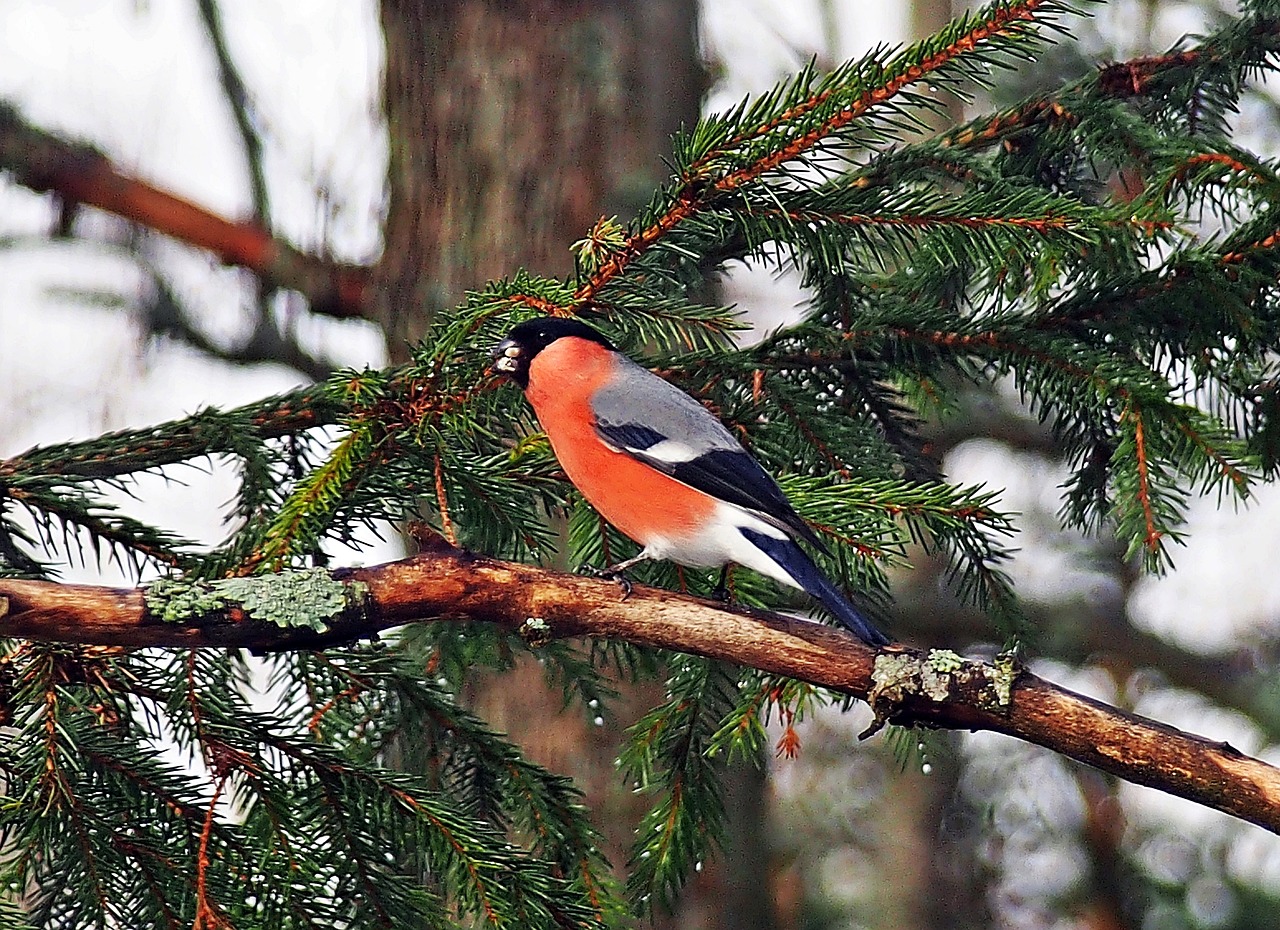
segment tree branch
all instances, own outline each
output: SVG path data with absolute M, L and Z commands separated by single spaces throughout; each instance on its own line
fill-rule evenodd
M 321 384 L 226 411 L 203 410 L 182 419 L 150 427 L 107 434 L 95 440 L 35 447 L 6 460 L 0 460 L 0 483 L 22 474 L 70 476 L 76 478 L 110 479 L 220 453 L 234 453 L 234 446 L 227 439 L 238 427 L 247 427 L 258 440 L 280 439 L 339 422 L 342 411 Z
M 37 191 L 53 191 L 65 199 L 94 206 L 197 247 L 211 251 L 226 263 L 246 267 L 271 285 L 295 290 L 305 295 L 313 312 L 336 317 L 364 317 L 369 301 L 369 268 L 331 262 L 295 249 L 255 223 L 229 221 L 193 203 L 120 171 L 104 154 L 89 146 L 65 141 L 26 122 L 13 107 L 0 103 L 0 170 L 10 172 L 18 183 Z
M 254 206 L 254 218 L 265 225 L 270 219 L 270 201 L 263 163 L 263 144 L 261 136 L 255 128 L 249 91 L 230 53 L 219 7 L 215 0 L 198 0 L 197 7 L 217 62 L 220 82 L 243 145 Z
M 940 653 L 923 654 L 900 646 L 876 652 L 844 633 L 813 622 L 766 612 L 734 609 L 666 591 L 637 586 L 631 597 L 621 600 L 615 584 L 472 555 L 443 545 L 422 555 L 374 567 L 310 574 L 343 594 L 317 629 L 278 626 L 250 615 L 250 609 L 214 584 L 202 586 L 204 601 L 179 622 L 166 622 L 159 614 L 177 603 L 173 589 L 120 589 L 0 578 L 0 634 L 21 638 L 106 645 L 246 647 L 257 650 L 306 649 L 353 641 L 407 622 L 425 620 L 485 620 L 519 633 L 534 644 L 561 637 L 601 637 L 706 656 L 809 682 L 871 702 L 881 720 L 946 728 L 996 731 L 1032 742 L 1127 780 L 1183 797 L 1280 833 L 1280 771 L 1235 749 L 1077 695 L 1020 669 L 1002 682 L 999 668 Z M 295 582 L 301 573 L 257 578 L 256 604 L 271 600 L 272 587 Z

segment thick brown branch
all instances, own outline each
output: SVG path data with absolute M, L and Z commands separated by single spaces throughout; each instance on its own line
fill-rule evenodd
M 218 255 L 222 261 L 250 269 L 270 285 L 296 290 L 305 296 L 314 312 L 340 317 L 363 317 L 368 305 L 369 268 L 335 263 L 301 252 L 254 223 L 232 221 L 120 170 L 98 151 L 88 146 L 71 143 L 29 124 L 13 108 L 0 103 L 0 171 L 9 171 L 18 183 L 37 191 L 52 191 L 67 200 L 94 206 Z
M 145 591 L 0 579 L 0 631 L 7 636 L 57 641 L 134 646 L 240 646 L 263 650 L 317 647 L 371 636 L 380 630 L 416 620 L 480 620 L 516 630 L 532 640 L 583 636 L 611 638 L 711 657 L 802 680 L 874 702 L 879 711 L 894 721 L 960 729 L 989 729 L 1033 742 L 1122 778 L 1201 803 L 1280 833 L 1280 771 L 1231 748 L 1102 704 L 1022 671 L 1012 683 L 1006 707 L 994 703 L 982 684 L 989 668 L 966 662 L 939 677 L 936 662 L 902 646 L 877 653 L 843 633 L 812 622 L 774 614 L 736 610 L 665 591 L 639 587 L 624 601 L 613 583 L 557 573 L 443 548 L 409 559 L 370 568 L 335 571 L 332 579 L 362 585 L 360 603 L 332 617 L 325 632 L 279 627 L 247 617 L 241 608 L 227 607 L 181 623 L 166 623 L 148 609 Z M 930 679 L 931 686 L 919 687 L 921 673 Z

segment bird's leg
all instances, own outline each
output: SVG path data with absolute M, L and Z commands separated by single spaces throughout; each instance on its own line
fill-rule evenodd
M 625 571 L 635 565 L 650 558 L 647 552 L 643 551 L 635 557 L 598 569 L 584 564 L 578 571 L 587 573 L 603 578 L 611 578 L 620 585 L 623 601 L 631 595 L 633 587 L 631 581 L 624 576 Z
M 719 578 L 717 583 L 711 592 L 711 597 L 716 600 L 726 603 L 730 603 L 732 599 L 731 593 L 727 585 L 729 568 L 729 563 L 722 566 Z

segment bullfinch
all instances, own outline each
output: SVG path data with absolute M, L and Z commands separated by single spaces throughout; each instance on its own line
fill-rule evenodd
M 825 552 L 823 544 L 793 508 L 777 484 L 713 414 L 692 397 L 618 352 L 602 334 L 577 319 L 546 317 L 519 324 L 493 350 L 493 367 L 522 388 L 568 477 L 603 517 L 644 548 L 638 556 L 603 570 L 613 575 L 645 559 L 665 559 L 694 568 L 714 568 L 736 563 L 810 594 L 864 642 L 877 648 L 891 642 L 821 572 L 796 541 L 802 540 Z

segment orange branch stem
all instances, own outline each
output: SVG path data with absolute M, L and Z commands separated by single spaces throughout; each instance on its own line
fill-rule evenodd
M 1138 402 L 1131 399 L 1124 417 L 1132 417 L 1134 424 L 1134 439 L 1139 483 L 1138 496 L 1142 507 L 1146 531 L 1144 541 L 1148 551 L 1157 552 L 1160 547 L 1160 540 L 1163 534 L 1157 529 L 1151 499 L 1149 475 L 1149 465 L 1147 455 L 1144 422 Z
M 701 187 L 697 178 L 688 178 L 681 196 L 650 226 L 632 236 L 580 285 L 574 295 L 580 303 L 590 302 L 602 287 L 625 270 L 628 265 L 681 222 L 703 209 L 715 195 L 732 192 L 811 149 L 822 140 L 961 55 L 972 51 L 982 42 L 1006 30 L 1012 23 L 1029 21 L 1046 0 L 1025 0 L 1021 3 L 998 10 L 992 18 L 979 24 L 954 42 L 915 65 L 905 68 L 874 89 L 868 90 L 819 125 L 765 156 Z M 817 106 L 824 93 L 794 109 L 803 111 Z

